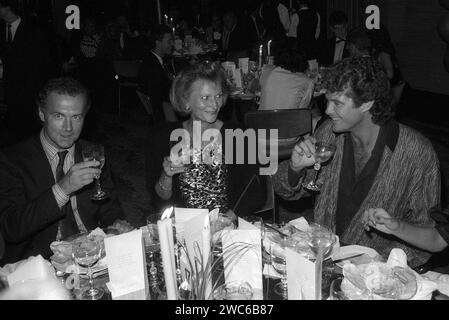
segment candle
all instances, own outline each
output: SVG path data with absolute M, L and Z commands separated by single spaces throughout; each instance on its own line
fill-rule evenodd
M 177 300 L 176 278 L 174 277 L 175 271 L 172 262 L 170 246 L 170 242 L 173 243 L 173 238 L 170 239 L 167 227 L 171 227 L 171 220 L 160 221 L 157 222 L 158 228 L 161 253 L 162 258 L 165 282 L 166 289 L 167 295 L 168 300 Z
M 173 22 L 174 22 L 172 17 L 171 19 L 170 17 L 170 22 L 171 26 L 173 26 Z
M 269 40 L 267 46 L 267 50 L 268 56 L 271 56 L 271 44 L 272 40 Z
M 261 69 L 262 65 L 262 59 L 263 49 L 263 45 L 260 45 L 259 48 L 259 69 Z
M 168 18 L 167 14 L 164 14 L 165 22 L 166 25 L 168 25 Z
M 173 27 L 172 30 L 173 36 L 175 36 L 175 27 Z

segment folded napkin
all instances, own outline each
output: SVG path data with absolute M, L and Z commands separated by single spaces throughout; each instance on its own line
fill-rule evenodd
M 392 250 L 386 263 L 374 262 L 356 266 L 352 263 L 346 264 L 343 268 L 343 273 L 345 277 L 342 283 L 342 291 L 351 299 L 356 299 L 365 300 L 371 298 L 377 300 L 384 300 L 386 295 L 375 294 L 369 295 L 368 293 L 370 287 L 379 289 L 386 288 L 391 281 L 397 281 L 388 276 L 390 270 L 397 267 L 398 277 L 409 279 L 401 287 L 397 287 L 396 284 L 387 291 L 399 298 L 411 300 L 430 300 L 432 296 L 432 292 L 438 289 L 438 285 L 433 281 L 426 279 L 407 266 L 407 256 L 403 250 L 397 248 Z M 416 279 L 416 285 L 412 281 L 410 278 Z
M 53 266 L 40 255 L 34 257 L 34 256 L 16 263 L 7 265 L 3 268 L 0 268 L 0 275 L 7 278 L 8 284 L 10 288 L 19 283 L 30 281 L 34 281 L 45 280 L 55 278 L 55 272 Z
M 441 293 L 447 296 L 449 296 L 449 275 L 447 274 L 441 274 L 436 272 L 430 271 L 422 275 L 423 278 L 427 280 L 431 281 L 437 284 L 438 288 L 437 290 Z

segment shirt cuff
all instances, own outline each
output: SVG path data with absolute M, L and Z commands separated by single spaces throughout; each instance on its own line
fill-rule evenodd
M 56 200 L 59 207 L 60 208 L 67 204 L 70 199 L 71 198 L 67 195 L 65 193 L 62 189 L 58 184 L 55 184 L 52 188 L 52 190 Z
M 304 169 L 299 172 L 295 172 L 291 167 L 289 163 L 288 168 L 288 183 L 290 188 L 294 191 L 298 191 L 302 186 L 303 179 L 307 170 Z

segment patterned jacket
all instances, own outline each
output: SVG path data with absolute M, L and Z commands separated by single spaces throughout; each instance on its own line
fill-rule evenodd
M 388 257 L 390 251 L 394 248 L 401 248 L 407 253 L 409 265 L 413 267 L 422 264 L 428 260 L 430 253 L 411 247 L 395 238 L 375 231 L 369 233 L 364 230 L 362 219 L 365 210 L 369 208 L 383 208 L 393 216 L 404 221 L 420 225 L 435 225 L 430 216 L 430 209 L 440 205 L 441 180 L 437 156 L 429 140 L 414 130 L 406 126 L 399 124 L 399 130 L 397 142 L 393 149 L 385 146 L 379 167 L 370 190 L 339 240 L 347 244 L 357 244 L 373 248 L 384 257 Z M 316 198 L 314 210 L 315 222 L 326 226 L 335 231 L 337 202 L 344 143 L 344 134 L 337 135 L 332 132 L 332 121 L 328 121 L 321 126 L 315 134 L 315 139 L 335 143 L 337 148 L 332 160 L 322 167 L 318 180 L 323 183 L 321 191 Z M 305 177 L 301 178 L 297 186 L 292 188 L 288 182 L 288 160 L 280 164 L 279 169 L 274 178 L 274 187 L 277 194 L 288 200 L 296 200 L 309 193 L 300 186 L 305 179 L 310 180 L 313 168 L 307 170 Z

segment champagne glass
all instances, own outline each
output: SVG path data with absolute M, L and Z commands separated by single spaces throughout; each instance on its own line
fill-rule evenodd
M 95 160 L 101 162 L 97 168 L 102 169 L 105 163 L 104 145 L 98 144 L 89 144 L 84 146 L 82 152 L 83 157 L 83 161 L 91 161 Z M 100 175 L 95 176 L 95 193 L 91 195 L 91 200 L 103 200 L 109 197 L 109 196 L 106 192 L 102 190 L 100 180 Z
M 317 177 L 319 172 L 321 168 L 321 164 L 329 160 L 334 154 L 336 150 L 336 146 L 334 144 L 326 143 L 321 141 L 315 142 L 315 152 L 314 156 L 316 162 L 314 166 L 314 176 L 312 180 L 308 182 L 303 184 L 303 187 L 311 191 L 318 192 L 320 191 L 320 186 L 316 182 Z
M 309 226 L 308 237 L 308 244 L 311 249 L 315 255 L 316 258 L 315 263 L 315 300 L 321 300 L 322 290 L 322 268 L 323 260 L 331 253 L 333 246 L 336 242 L 336 236 L 328 229 L 324 227 L 317 224 L 313 224 Z
M 72 251 L 72 257 L 76 264 L 82 267 L 87 268 L 88 272 L 89 280 L 89 289 L 83 292 L 82 298 L 90 300 L 100 300 L 104 294 L 104 290 L 100 288 L 95 288 L 93 282 L 93 275 L 92 268 L 100 259 L 102 254 L 102 250 L 101 245 L 95 238 L 91 238 L 83 238 L 82 240 L 74 241 Z

